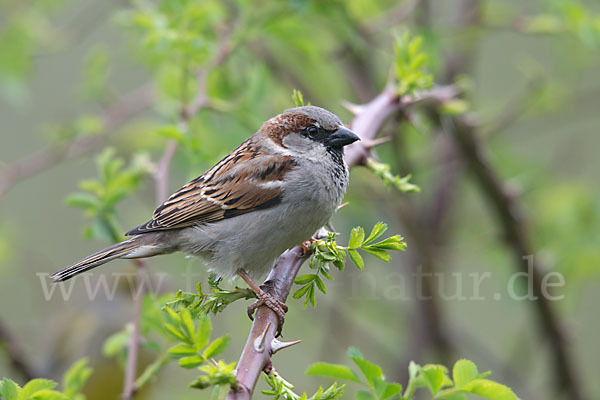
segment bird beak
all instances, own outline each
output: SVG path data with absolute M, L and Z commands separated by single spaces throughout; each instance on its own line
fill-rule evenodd
M 360 140 L 359 136 L 354 133 L 345 127 L 342 127 L 328 136 L 327 141 L 327 146 L 335 148 L 340 148 L 350 144 L 356 141 Z

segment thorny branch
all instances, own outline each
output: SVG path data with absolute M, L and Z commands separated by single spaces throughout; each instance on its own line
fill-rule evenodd
M 426 102 L 440 103 L 449 100 L 457 94 L 457 89 L 451 85 L 433 89 L 415 97 L 410 96 L 398 97 L 391 88 L 386 89 L 369 103 L 358 106 L 350 106 L 356 115 L 350 126 L 355 133 L 361 137 L 361 142 L 357 142 L 349 146 L 346 151 L 346 161 L 349 167 L 364 164 L 369 154 L 369 143 L 373 140 L 388 117 L 401 109 L 417 103 Z M 268 371 L 271 367 L 271 357 L 277 350 L 291 344 L 283 344 L 274 337 L 278 322 L 277 315 L 265 305 L 258 309 L 247 341 L 237 366 L 236 374 L 239 386 L 237 390 L 229 392 L 228 400 L 245 400 L 250 399 L 262 371 Z M 301 265 L 310 255 L 305 252 L 301 246 L 297 246 L 282 254 L 264 283 L 272 287 L 271 294 L 284 303 Z

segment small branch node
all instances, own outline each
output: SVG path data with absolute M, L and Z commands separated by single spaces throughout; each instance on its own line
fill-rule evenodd
M 272 371 L 274 371 L 273 365 L 271 361 L 269 361 L 265 367 L 264 366 L 263 372 L 268 375 L 270 375 Z

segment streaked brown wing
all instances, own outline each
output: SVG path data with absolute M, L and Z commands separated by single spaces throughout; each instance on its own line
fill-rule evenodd
M 248 140 L 205 173 L 184 186 L 156 209 L 151 220 L 129 231 L 125 235 L 130 235 L 179 228 L 218 221 L 255 210 L 274 206 L 281 201 L 281 187 L 278 183 L 282 181 L 284 176 L 295 164 L 291 157 L 265 155 Z

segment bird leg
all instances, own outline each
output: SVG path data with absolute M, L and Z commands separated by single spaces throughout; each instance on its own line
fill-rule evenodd
M 283 327 L 285 314 L 288 310 L 287 305 L 270 294 L 266 292 L 252 280 L 248 274 L 244 269 L 241 268 L 237 270 L 237 274 L 244 280 L 255 294 L 258 300 L 247 308 L 249 319 L 253 320 L 254 311 L 261 306 L 265 305 L 276 313 L 279 322 L 276 337 L 280 335 Z

